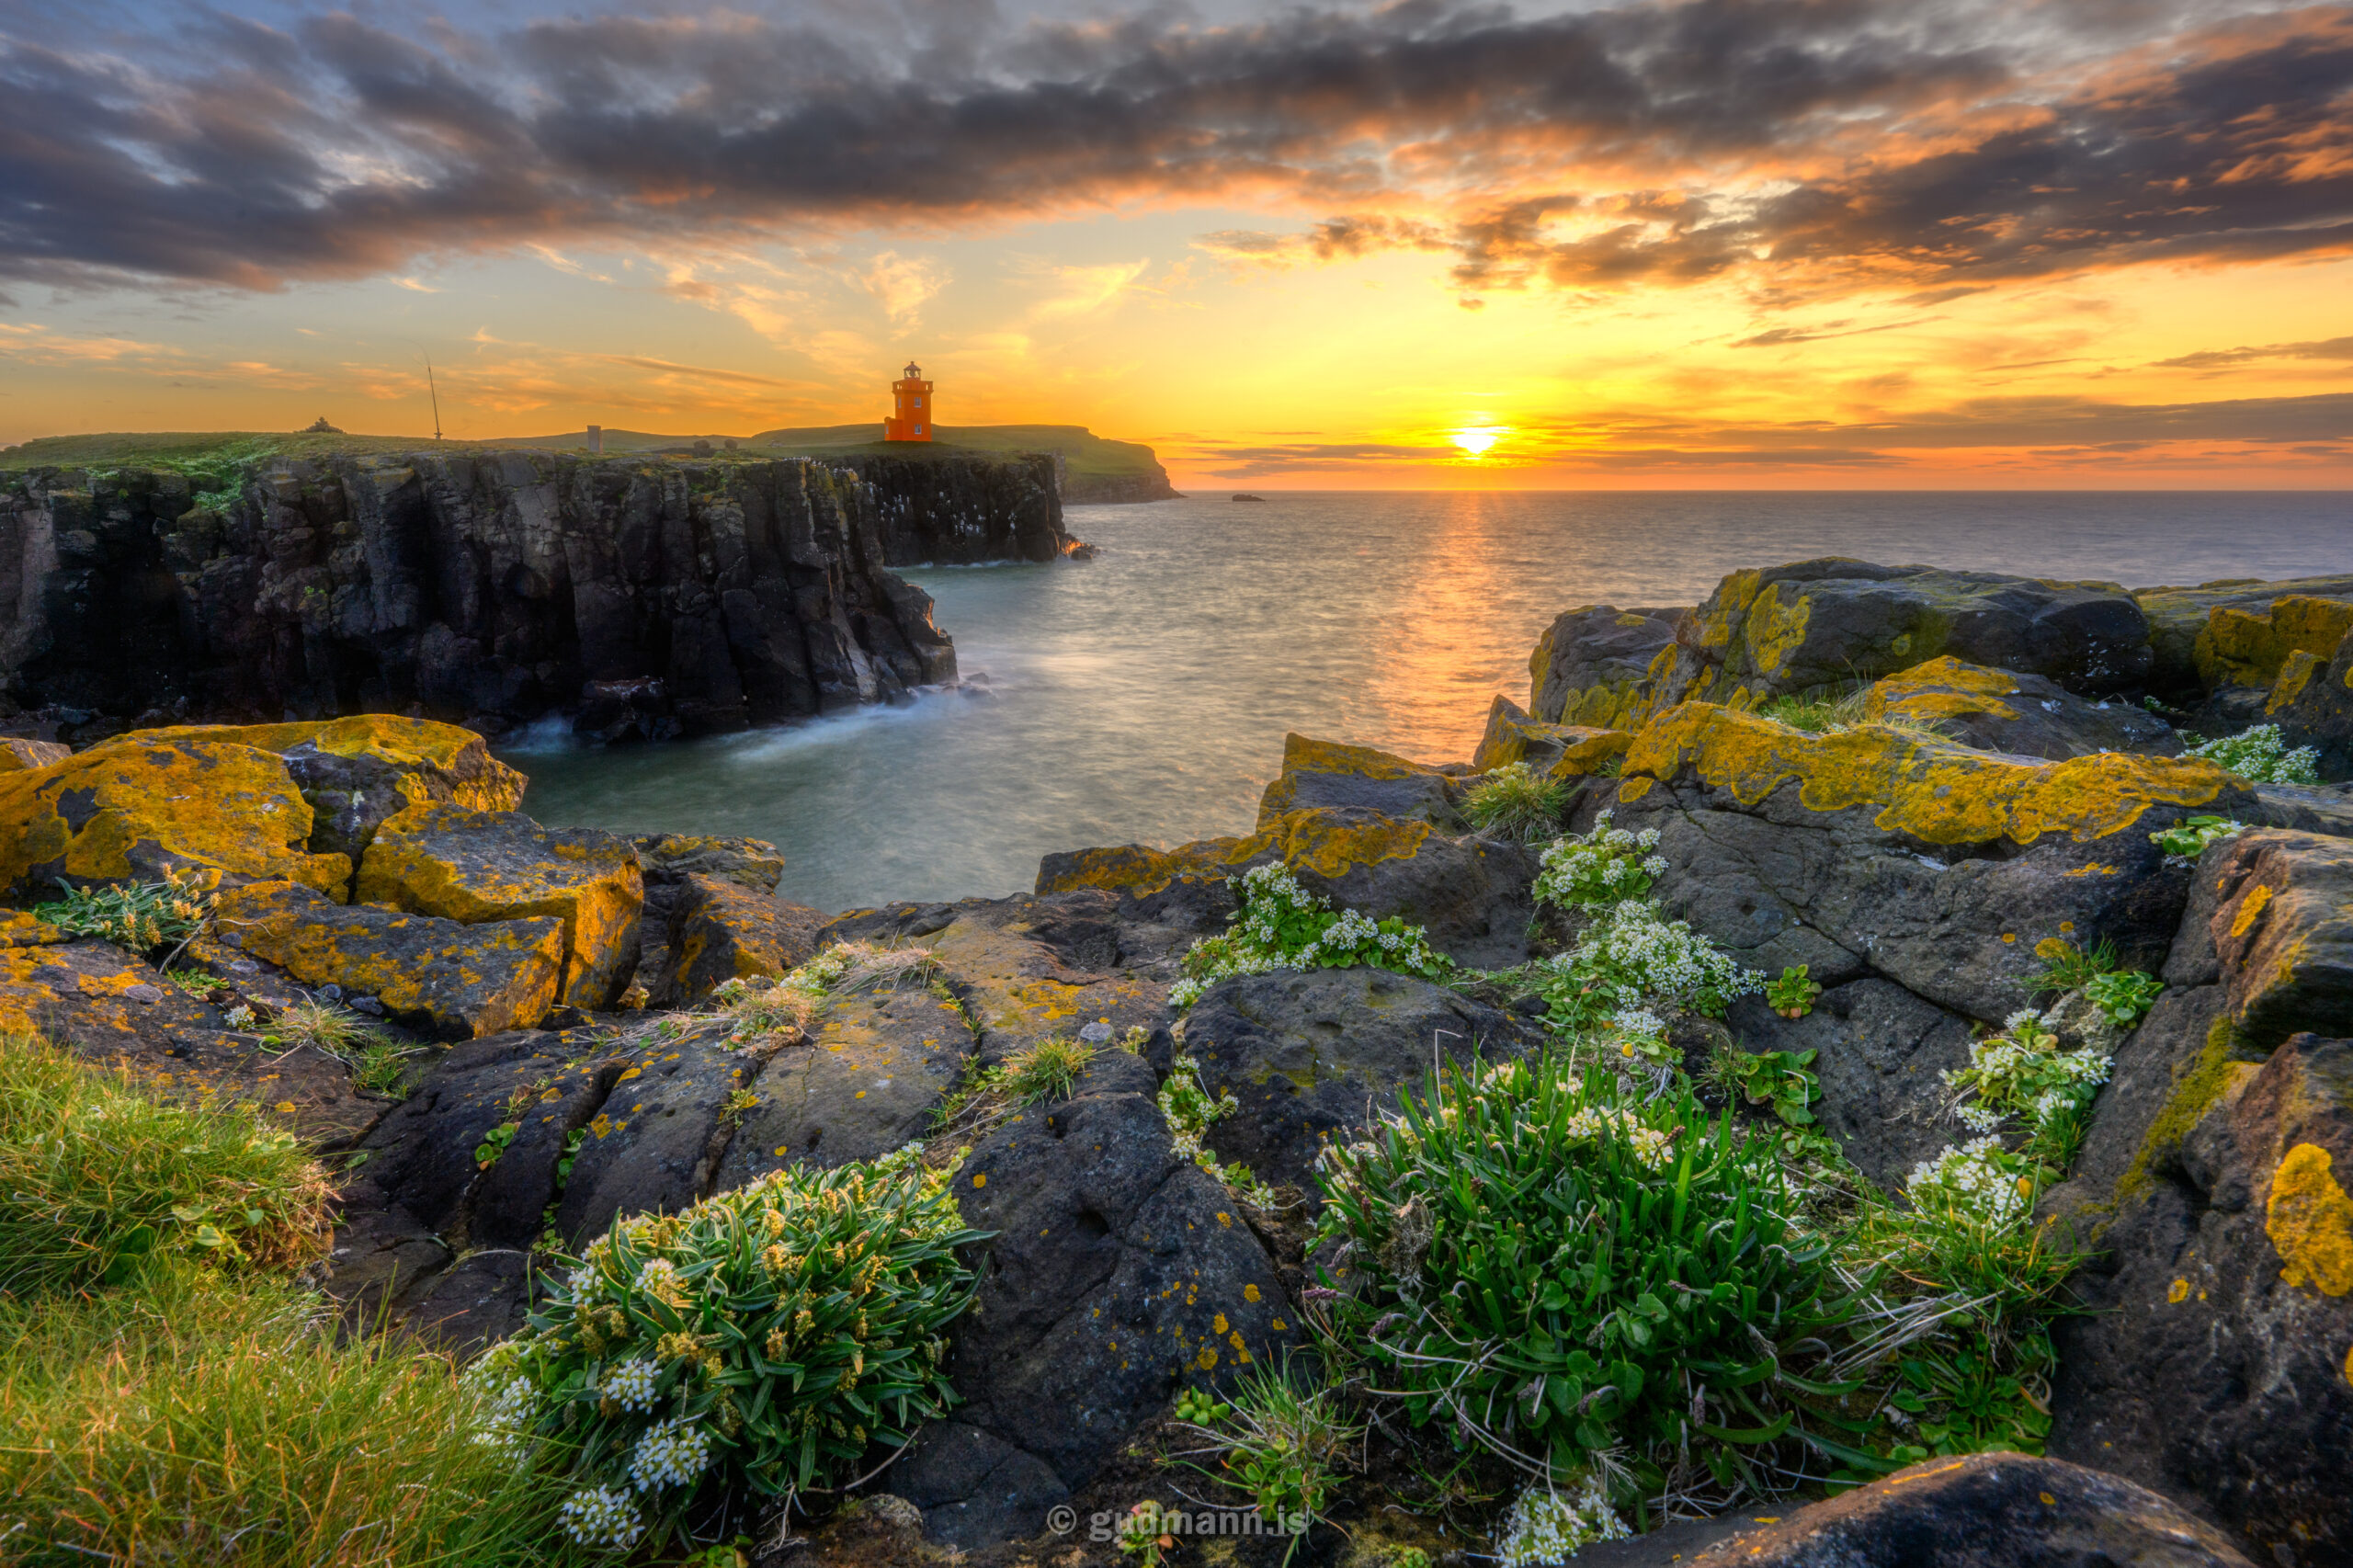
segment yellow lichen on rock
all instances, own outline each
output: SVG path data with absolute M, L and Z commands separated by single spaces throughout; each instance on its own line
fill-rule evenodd
M 2231 776 L 2211 762 L 2109 753 L 2043 764 L 1923 739 L 1872 723 L 1815 736 L 1714 703 L 1686 703 L 1656 718 L 1639 733 L 1625 758 L 1624 774 L 1670 781 L 1688 768 L 1707 784 L 1727 789 L 1744 804 L 1756 805 L 1785 782 L 1797 781 L 1802 805 L 1819 812 L 1877 806 L 1876 825 L 1938 844 L 1984 843 L 2005 838 L 2023 845 L 2057 832 L 2085 843 L 2128 828 L 2153 806 L 2209 804 L 2232 785 Z
M 120 740 L 187 736 L 222 740 L 281 755 L 306 744 L 325 756 L 373 758 L 417 775 L 416 783 L 402 791 L 414 804 L 438 799 L 483 812 L 517 810 L 528 780 L 523 774 L 491 756 L 482 736 L 460 727 L 396 715 L 363 714 L 330 720 L 244 726 L 215 725 L 133 732 Z
M 1973 665 L 1946 654 L 1887 676 L 1873 684 L 1865 697 L 1864 714 L 1867 721 L 1956 719 L 1981 715 L 2002 719 L 2017 719 L 2018 712 L 2003 699 L 2018 695 L 2018 681 L 2007 672 Z
M 1427 823 L 1382 817 L 1363 817 L 1321 810 L 1292 812 L 1279 820 L 1267 835 L 1285 865 L 1336 879 L 1354 868 L 1414 856 L 1434 831 Z
M 2353 1291 L 2353 1201 L 2331 1174 L 2332 1160 L 2328 1151 L 2308 1142 L 2292 1146 L 2274 1174 L 2266 1210 L 2266 1231 L 2284 1265 L 2281 1278 L 2291 1287 L 2309 1286 L 2332 1298 Z
M 2300 648 L 2292 651 L 2282 664 L 2265 703 L 2265 714 L 2271 715 L 2293 702 L 2326 662 L 2323 655 Z
M 2266 612 L 2256 612 L 2226 606 L 2213 608 L 2198 639 L 2193 655 L 2199 674 L 2209 682 L 2249 686 L 2269 686 L 2294 653 L 2301 650 L 2325 660 L 2353 629 L 2353 599 L 2288 594 L 2273 600 Z
M 1780 600 L 1780 583 L 1768 585 L 1750 605 L 1744 631 L 1754 669 L 1768 676 L 1779 672 L 1791 652 L 1802 645 L 1811 617 L 1812 602 L 1802 592 L 1793 594 L 1792 601 L 1785 607 Z
M 627 841 L 588 830 L 546 830 L 517 812 L 483 812 L 435 802 L 404 811 L 383 823 L 363 857 L 355 892 L 358 900 L 468 924 L 554 916 L 564 922 L 565 957 L 561 998 L 568 1004 L 591 1008 L 608 1007 L 626 985 L 638 956 L 644 881 L 635 851 Z
M 72 755 L 71 748 L 63 744 L 17 737 L 0 737 L 0 773 L 40 769 L 63 760 Z
M 304 847 L 313 828 L 313 812 L 277 756 L 260 748 L 199 735 L 152 731 L 146 738 L 119 737 L 41 769 L 0 774 L 0 881 L 15 887 L 68 877 L 77 883 L 160 880 L 171 867 L 208 867 L 242 878 L 287 879 L 324 890 L 341 890 L 350 876 L 350 861 L 340 854 L 313 855 Z
M 1327 802 L 1300 800 L 1302 780 L 1312 777 L 1342 778 L 1376 782 L 1410 780 L 1426 781 L 1442 798 L 1445 776 L 1439 769 L 1372 747 L 1315 739 L 1294 733 L 1286 735 L 1280 775 L 1263 791 L 1256 825 L 1262 831 L 1290 812 Z

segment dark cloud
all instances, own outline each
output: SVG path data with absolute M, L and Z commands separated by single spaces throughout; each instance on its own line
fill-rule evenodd
M 337 12 L 277 30 L 206 9 L 142 42 L 0 20 L 0 274 L 69 284 L 165 278 L 248 287 L 404 267 L 421 254 L 574 240 L 790 237 L 809 228 L 999 222 L 1125 201 L 1267 200 L 1341 213 L 1299 234 L 1217 236 L 1232 254 L 1330 258 L 1395 247 L 1451 248 L 1464 290 L 1690 280 L 1745 271 L 1815 290 L 1848 279 L 1915 284 L 1922 305 L 1985 281 L 2154 258 L 2231 260 L 2340 249 L 2353 243 L 2353 17 L 2338 7 L 2241 21 L 2170 38 L 2163 67 L 2102 62 L 2107 28 L 2143 44 L 2161 6 L 2084 7 L 2063 88 L 2037 74 L 2067 6 L 2040 7 L 2024 33 L 1991 11 L 1887 0 L 1642 0 L 1552 17 L 1423 0 L 1372 10 L 1300 10 L 1255 26 L 1207 27 L 1154 10 L 1086 24 L 1003 23 L 990 6 L 904 5 L 864 30 L 721 10 L 544 20 L 493 35 L 438 24 L 413 37 Z
M 1769 328 L 1732 341 L 1730 347 L 1780 347 L 1889 331 L 1921 324 L 1937 317 L 1916 317 L 1904 320 L 1856 327 L 1847 321 L 1831 322 L 1812 329 L 1791 326 Z

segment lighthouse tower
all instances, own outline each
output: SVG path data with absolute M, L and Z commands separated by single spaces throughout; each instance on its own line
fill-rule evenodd
M 892 383 L 894 415 L 885 420 L 885 441 L 931 441 L 934 426 L 931 404 L 932 381 L 922 379 L 919 366 L 911 360 L 905 367 L 902 378 Z

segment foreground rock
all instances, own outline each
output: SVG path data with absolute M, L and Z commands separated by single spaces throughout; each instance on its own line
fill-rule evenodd
M 1933 724 L 1958 742 L 1976 749 L 2057 760 L 2108 752 L 2178 756 L 2183 744 L 2172 728 L 2136 703 L 2080 698 L 2046 677 L 1978 666 L 1947 656 L 1927 662 L 1874 682 L 1868 693 L 1863 716 L 1870 722 L 1893 721 Z
M 1100 1054 L 1071 1099 L 1027 1110 L 979 1142 L 955 1178 L 966 1223 L 996 1233 L 981 1246 L 979 1298 L 957 1334 L 950 1375 L 968 1403 L 929 1427 L 888 1474 L 888 1488 L 921 1507 L 932 1538 L 967 1548 L 1040 1534 L 1048 1509 L 1073 1494 L 1188 1382 L 1223 1389 L 1252 1366 L 1278 1366 L 1300 1336 L 1271 1262 L 1227 1190 L 1171 1148 L 1147 1065 L 1115 1051 Z

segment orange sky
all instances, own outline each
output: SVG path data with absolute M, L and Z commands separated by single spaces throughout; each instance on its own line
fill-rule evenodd
M 1069 422 L 1156 447 L 1181 487 L 2347 486 L 2353 476 L 2353 16 L 2342 8 L 1698 1 L 1499 12 L 1414 6 L 1255 16 L 950 21 L 913 4 L 862 17 L 680 7 L 661 19 L 494 6 L 479 26 L 384 27 L 284 4 L 211 22 L 201 72 L 123 4 L 66 38 L 0 35 L 0 442 L 90 429 L 295 428 L 320 414 L 358 433 L 426 433 L 429 355 L 449 435 L 487 437 L 608 426 L 708 435 L 881 417 L 897 365 L 921 359 L 947 423 Z

